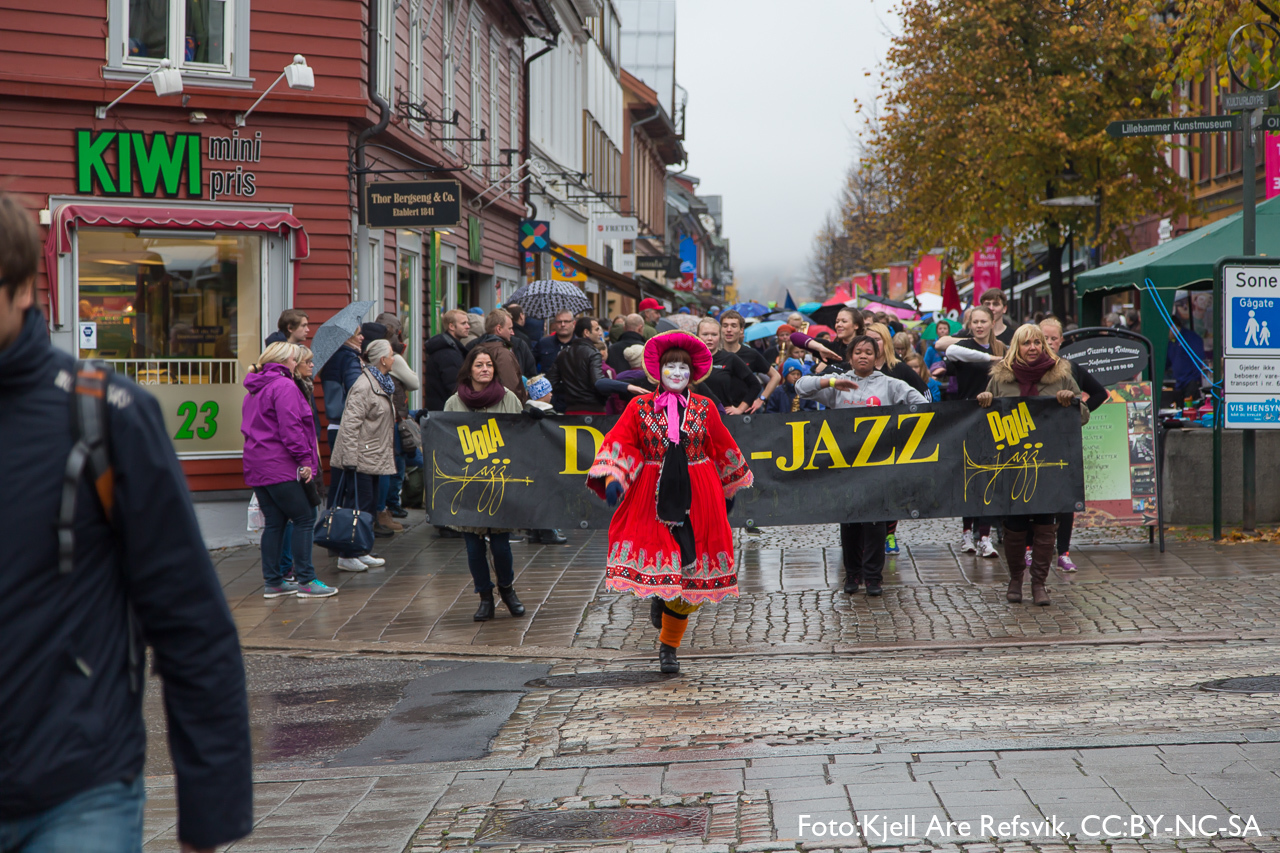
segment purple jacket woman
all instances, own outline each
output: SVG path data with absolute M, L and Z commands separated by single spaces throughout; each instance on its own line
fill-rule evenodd
M 313 411 L 291 375 L 297 359 L 271 350 L 282 345 L 274 344 L 262 358 L 285 358 L 283 362 L 263 362 L 243 381 L 248 392 L 243 402 L 241 431 L 244 437 L 243 464 L 246 484 L 253 488 L 266 521 L 261 544 L 266 599 L 296 594 L 301 598 L 328 597 L 337 591 L 316 579 L 311 557 L 316 512 L 303 481 L 318 479 L 320 468 Z M 296 584 L 285 581 L 279 570 L 286 526 L 292 521 L 291 543 Z

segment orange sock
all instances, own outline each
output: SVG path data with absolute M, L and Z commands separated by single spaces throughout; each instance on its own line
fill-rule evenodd
M 687 626 L 687 618 L 679 618 L 665 612 L 662 615 L 662 626 L 659 636 L 660 643 L 678 649 Z

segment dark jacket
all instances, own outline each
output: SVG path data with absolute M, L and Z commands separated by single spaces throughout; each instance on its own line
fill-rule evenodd
M 472 342 L 467 348 L 468 354 L 474 349 L 479 348 L 489 353 L 494 364 L 496 378 L 506 389 L 515 393 L 522 404 L 528 400 L 528 395 L 521 377 L 521 370 L 511 344 L 495 334 L 488 334 Z M 516 340 L 513 334 L 512 343 Z
M 447 333 L 441 333 L 434 336 L 427 341 L 424 348 L 426 362 L 423 373 L 424 405 L 430 411 L 443 411 L 445 402 L 456 392 L 457 378 L 464 359 L 464 351 L 459 341 Z
M 795 411 L 810 411 L 819 409 L 817 402 L 813 400 L 799 398 L 794 385 L 783 381 L 766 401 L 765 413 L 791 413 L 795 405 Z
M 528 379 L 538 374 L 537 362 L 529 343 L 518 335 L 513 334 L 509 342 L 510 349 L 518 364 L 521 375 Z
M 718 350 L 712 356 L 712 368 L 703 383 L 704 392 L 727 408 L 744 403 L 753 403 L 762 393 L 762 384 L 743 359 L 724 350 Z
M 343 344 L 324 364 L 319 375 L 322 385 L 325 413 L 330 425 L 340 425 L 347 393 L 362 373 L 362 365 L 359 352 Z
M 632 369 L 630 364 L 626 359 L 623 353 L 627 348 L 638 344 L 642 346 L 645 342 L 644 334 L 638 332 L 626 331 L 621 334 L 616 343 L 609 346 L 606 363 L 616 371 L 620 373 Z
M 540 339 L 534 349 L 534 353 L 537 364 L 538 372 L 545 374 L 549 373 L 562 349 L 567 346 L 568 342 L 562 343 L 556 335 L 549 335 Z
M 1068 360 L 1071 366 L 1073 376 L 1082 393 L 1089 395 L 1085 404 L 1089 411 L 1093 412 L 1109 400 L 1109 395 L 1106 389 L 1087 369 L 1076 363 Z
M 244 671 L 237 632 L 198 527 L 185 480 L 156 400 L 125 377 L 112 377 L 108 393 L 108 432 L 114 476 L 114 526 L 108 522 L 86 474 L 78 485 L 74 571 L 59 575 L 56 520 L 73 428 L 69 395 L 75 360 L 50 345 L 43 314 L 32 308 L 18 339 L 0 354 L 0 443 L 7 461 L 0 534 L 11 546 L 0 574 L 0 784 L 0 822 L 37 814 L 90 789 L 144 773 L 145 739 L 141 693 L 129 689 L 127 596 L 162 677 L 178 793 L 179 837 L 197 847 L 215 847 L 247 835 L 252 827 L 251 747 Z
M 591 411 L 603 411 L 605 398 L 596 391 L 596 383 L 605 376 L 603 369 L 603 359 L 594 344 L 584 338 L 575 337 L 561 351 L 547 375 L 559 404 L 566 411 L 586 410 Z
M 280 342 L 287 342 L 288 339 L 285 333 L 277 329 L 267 336 L 264 343 L 264 349 L 273 343 Z

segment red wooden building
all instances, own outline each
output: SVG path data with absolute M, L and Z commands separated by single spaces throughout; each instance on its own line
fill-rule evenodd
M 274 0 L 67 0 L 0 11 L 0 184 L 37 210 L 49 234 L 39 287 L 55 344 L 78 355 L 105 358 L 147 386 L 159 399 L 193 491 L 242 490 L 239 420 L 243 375 L 286 306 L 308 311 L 313 329 L 354 298 L 370 298 L 402 316 L 411 344 L 407 357 L 420 368 L 422 343 L 442 307 L 500 304 L 519 282 L 518 221 L 523 217 L 520 190 L 526 37 L 552 37 L 535 0 L 314 0 L 304 5 Z M 459 181 L 463 209 L 458 227 L 366 229 L 356 220 L 361 160 L 366 181 L 448 179 Z M 161 68 L 162 59 L 181 75 L 181 93 L 159 97 L 173 71 L 162 72 L 104 111 L 128 87 Z M 314 74 L 314 88 L 306 89 L 306 72 L 278 80 L 297 54 Z M 274 81 L 275 88 L 244 116 Z

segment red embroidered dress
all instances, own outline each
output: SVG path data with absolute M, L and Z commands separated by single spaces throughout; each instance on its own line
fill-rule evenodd
M 643 598 L 655 595 L 669 601 L 680 597 L 691 603 L 717 602 L 738 593 L 732 535 L 723 501 L 754 481 L 744 457 L 709 399 L 691 393 L 684 420 L 691 491 L 690 519 L 697 555 L 694 565 L 682 571 L 679 546 L 666 525 L 658 519 L 656 504 L 660 470 L 666 450 L 666 412 L 655 409 L 653 393 L 634 398 L 612 430 L 607 434 L 588 474 L 587 486 L 603 499 L 608 476 L 616 477 L 626 491 L 610 522 L 606 583 L 609 589 L 632 592 Z

